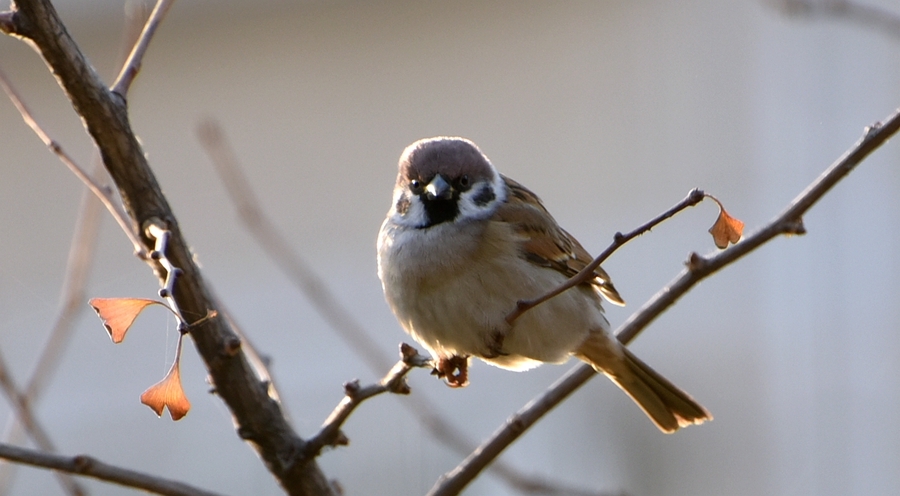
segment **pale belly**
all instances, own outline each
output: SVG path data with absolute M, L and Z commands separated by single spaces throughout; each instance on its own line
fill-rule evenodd
M 588 287 L 574 288 L 530 310 L 518 318 L 511 329 L 504 318 L 515 309 L 517 300 L 533 298 L 562 283 L 567 277 L 553 269 L 536 266 L 520 256 L 514 243 L 471 243 L 471 237 L 509 239 L 509 236 L 488 236 L 473 229 L 469 232 L 463 231 L 450 238 L 437 231 L 430 237 L 416 237 L 417 243 L 402 242 L 404 264 L 396 263 L 397 250 L 381 250 L 380 274 L 384 283 L 386 297 L 405 330 L 437 357 L 472 355 L 503 368 L 520 370 L 534 367 L 543 362 L 559 363 L 566 360 L 590 332 L 606 332 L 608 324 L 602 313 L 599 296 Z M 492 347 L 497 332 L 504 334 L 499 356 Z M 503 228 L 502 224 L 489 224 L 487 228 Z

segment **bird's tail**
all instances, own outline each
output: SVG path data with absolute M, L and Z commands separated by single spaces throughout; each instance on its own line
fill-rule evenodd
M 588 363 L 596 370 L 606 375 L 635 401 L 662 432 L 671 433 L 688 425 L 702 423 L 713 418 L 711 414 L 686 393 L 674 385 L 635 356 L 624 346 L 603 334 L 598 333 L 587 339 L 575 352 L 575 356 Z M 614 349 L 611 347 L 618 347 L 621 353 Z

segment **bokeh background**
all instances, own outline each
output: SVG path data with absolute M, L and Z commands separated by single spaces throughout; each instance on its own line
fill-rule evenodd
M 286 406 L 300 435 L 311 435 L 342 396 L 341 383 L 354 377 L 369 383 L 379 378 L 326 323 L 249 236 L 196 137 L 197 124 L 208 117 L 219 120 L 267 214 L 387 354 L 407 339 L 384 304 L 375 271 L 374 240 L 390 200 L 398 153 L 417 138 L 442 134 L 467 136 L 477 142 L 500 170 L 537 191 L 558 220 L 596 254 L 620 231 L 630 230 L 681 199 L 694 186 L 714 194 L 753 231 L 776 215 L 871 125 L 900 105 L 900 35 L 876 25 L 831 15 L 787 15 L 773 3 L 702 1 L 227 1 L 180 0 L 162 24 L 129 97 L 132 123 L 210 283 L 260 350 L 269 357 Z M 667 436 L 662 434 L 606 379 L 594 379 L 508 450 L 501 459 L 522 472 L 570 487 L 639 495 L 900 494 L 900 261 L 900 147 L 889 142 L 808 213 L 804 237 L 779 238 L 697 287 L 642 334 L 632 349 L 714 412 L 715 422 Z M 229 494 L 281 494 L 271 475 L 234 433 L 228 411 L 208 390 L 203 366 L 188 340 L 181 372 L 194 410 L 180 423 L 158 418 L 137 400 L 141 392 L 163 376 L 174 353 L 175 323 L 160 308 L 146 311 L 121 345 L 114 346 L 86 303 L 52 382 L 35 409 L 62 454 L 82 453 Z M 83 187 L 28 129 L 7 99 L 0 99 L 0 349 L 19 385 L 25 383 L 55 319 Z M 322 469 L 352 494 L 422 494 L 461 458 L 434 439 L 402 405 L 406 397 L 379 397 L 363 405 L 344 428 L 352 444 L 321 456 Z M 707 231 L 718 211 L 706 202 L 629 244 L 604 265 L 630 305 L 607 311 L 614 327 L 678 273 L 688 253 L 715 251 Z M 568 369 L 550 365 L 521 375 L 475 363 L 469 388 L 453 391 L 419 370 L 412 374 L 413 394 L 426 399 L 472 439 L 481 439 Z M 78 119 L 39 57 L 17 39 L 0 37 L 0 64 L 48 132 L 87 168 L 93 151 Z M 58 10 L 104 80 L 113 81 L 126 6 L 115 0 L 60 0 Z M 155 296 L 158 284 L 110 218 L 105 218 L 89 279 L 88 296 Z M 57 494 L 60 487 L 47 472 L 21 467 L 9 487 L 10 494 Z M 470 495 L 517 494 L 489 472 L 467 490 Z M 92 494 L 124 494 L 125 489 L 88 480 Z M 890 1 L 865 0 L 899 15 L 900 6 Z M 4 401 L 0 421 L 12 416 Z

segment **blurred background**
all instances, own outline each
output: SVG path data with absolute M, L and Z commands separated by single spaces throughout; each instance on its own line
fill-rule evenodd
M 342 340 L 241 226 L 234 206 L 197 138 L 197 125 L 210 117 L 220 123 L 266 213 L 389 357 L 406 337 L 385 305 L 375 268 L 375 236 L 389 206 L 399 153 L 413 140 L 434 135 L 461 135 L 476 141 L 501 171 L 534 189 L 559 221 L 595 254 L 607 246 L 615 232 L 631 230 L 699 187 L 719 197 L 750 233 L 771 219 L 877 121 L 900 105 L 900 36 L 881 13 L 866 22 L 830 0 L 794 11 L 777 2 L 661 1 L 228 1 L 180 0 L 157 32 L 129 98 L 132 124 L 210 283 L 270 364 L 298 433 L 309 437 L 342 397 L 342 383 L 355 377 L 368 384 L 381 377 Z M 900 494 L 900 261 L 900 172 L 898 143 L 887 143 L 808 213 L 807 236 L 777 239 L 695 288 L 632 344 L 638 355 L 708 407 L 716 421 L 669 436 L 660 434 L 628 398 L 604 378 L 592 380 L 509 449 L 500 459 L 521 473 L 567 488 L 638 495 Z M 250 448 L 237 439 L 224 404 L 208 392 L 204 368 L 188 339 L 181 373 L 194 409 L 180 423 L 158 418 L 138 401 L 142 391 L 163 377 L 175 353 L 176 325 L 161 308 L 147 309 L 121 345 L 114 346 L 85 301 L 46 392 L 35 408 L 61 454 L 79 453 L 230 494 L 280 495 L 280 489 Z M 0 112 L 0 349 L 18 385 L 26 384 L 58 313 L 71 239 L 75 231 L 83 187 L 30 131 L 5 97 Z M 324 453 L 321 468 L 350 494 L 423 494 L 462 458 L 432 436 L 403 405 L 410 398 L 383 396 L 363 404 L 345 427 L 351 446 Z M 614 328 L 677 274 L 690 251 L 715 252 L 708 230 L 718 211 L 706 201 L 629 244 L 604 264 L 629 306 L 607 310 Z M 411 374 L 413 395 L 428 402 L 473 440 L 480 440 L 572 366 L 547 366 L 519 375 L 475 362 L 468 389 L 452 390 L 420 370 Z M 92 144 L 40 57 L 19 40 L 1 37 L 0 64 L 45 129 L 85 168 L 91 164 Z M 155 297 L 158 283 L 105 212 L 84 297 Z M 113 81 L 126 11 L 141 5 L 111 0 L 59 0 L 58 8 L 70 31 L 107 83 Z M 48 472 L 20 467 L 8 487 L 11 494 L 58 494 L 61 488 Z M 465 492 L 472 495 L 519 494 L 489 471 Z M 123 494 L 127 489 L 84 480 L 92 494 Z M 867 5 L 900 15 L 900 6 L 891 1 L 865 0 Z M 1 402 L 0 422 L 12 417 L 8 402 Z

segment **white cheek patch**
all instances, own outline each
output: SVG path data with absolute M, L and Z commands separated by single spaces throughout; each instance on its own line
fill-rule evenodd
M 479 219 L 486 218 L 493 214 L 499 204 L 506 200 L 506 190 L 505 185 L 500 175 L 495 173 L 495 178 L 489 183 L 478 183 L 469 190 L 460 195 L 459 206 L 460 218 L 465 219 Z
M 421 200 L 418 196 L 409 196 L 402 190 L 395 194 L 394 203 L 391 210 L 391 218 L 396 224 L 407 227 L 417 228 L 428 224 L 428 219 L 427 214 Z M 397 206 L 406 201 L 405 212 L 399 210 Z
M 496 203 L 504 203 L 507 199 L 507 190 L 506 185 L 503 179 L 500 174 L 494 171 L 494 178 L 491 183 L 494 192 L 496 196 Z

